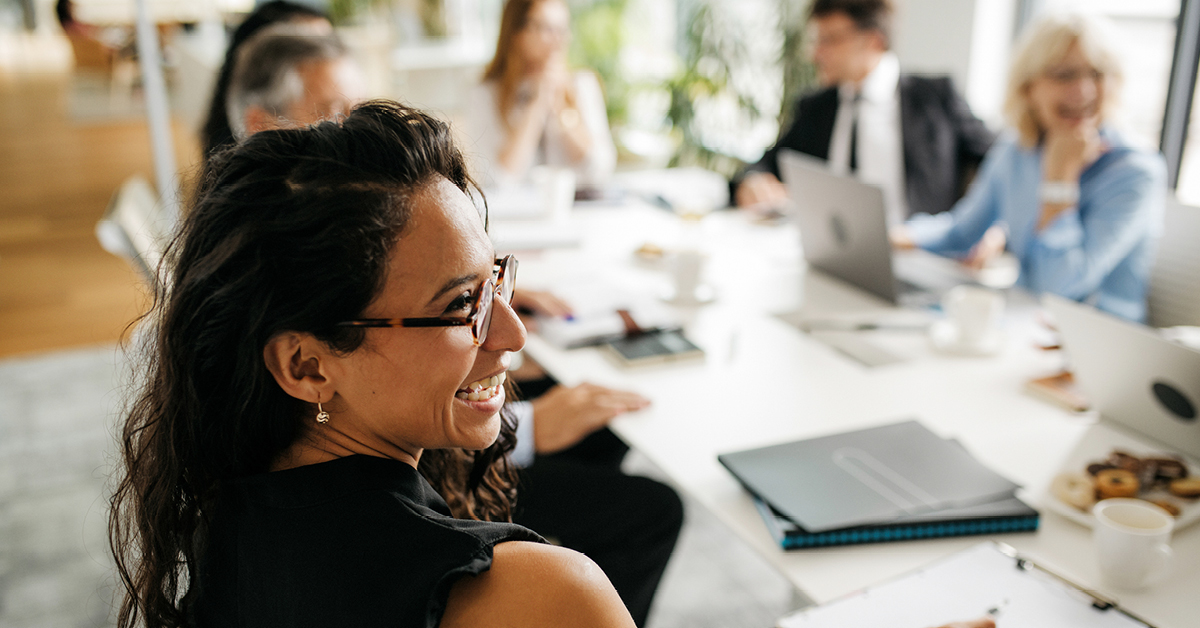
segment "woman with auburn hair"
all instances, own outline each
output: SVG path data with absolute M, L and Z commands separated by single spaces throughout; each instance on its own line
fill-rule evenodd
M 569 72 L 565 56 L 570 36 L 569 9 L 562 0 L 508 0 L 503 9 L 495 55 L 469 100 L 468 137 L 477 160 L 473 169 L 487 186 L 523 181 L 534 165 L 572 168 L 581 186 L 603 184 L 615 167 L 616 153 L 609 130 L 603 94 L 595 74 L 589 71 Z
M 518 268 L 514 258 L 496 259 L 479 212 L 469 196 L 473 186 L 445 123 L 392 102 L 363 104 L 343 120 L 299 130 L 268 130 L 217 156 L 169 253 L 171 283 L 157 296 L 139 393 L 131 404 L 122 433 L 123 473 L 113 499 L 109 536 L 126 593 L 117 622 L 123 628 L 197 626 L 633 626 L 629 614 L 603 573 L 583 554 L 545 544 L 537 534 L 510 522 L 513 471 L 506 456 L 514 440 L 504 387 L 510 354 L 523 346 L 526 333 L 510 306 Z
M 1036 292 L 1050 292 L 1080 301 L 1087 301 L 1108 312 L 1135 321 L 1145 317 L 1145 299 L 1156 239 L 1160 232 L 1166 185 L 1165 164 L 1160 155 L 1131 145 L 1111 126 L 1123 77 L 1119 60 L 1104 26 L 1085 16 L 1068 14 L 1047 16 L 1032 25 L 1019 43 L 1008 80 L 1005 113 L 1012 128 L 990 149 L 970 190 L 948 214 L 916 217 L 892 233 L 897 246 L 918 246 L 937 253 L 964 255 L 969 265 L 981 266 L 1006 248 L 1021 261 L 1019 284 Z

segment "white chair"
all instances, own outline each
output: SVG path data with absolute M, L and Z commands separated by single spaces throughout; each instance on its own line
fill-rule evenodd
M 1160 240 L 1156 259 L 1151 275 L 1148 293 L 1148 324 L 1153 327 L 1200 326 L 1200 207 L 1182 205 L 1172 197 L 1168 199 L 1165 211 L 1163 236 Z
M 158 195 L 147 181 L 138 174 L 126 180 L 114 195 L 105 213 L 96 226 L 96 235 L 102 247 L 113 254 L 126 259 L 139 271 L 153 288 L 159 288 L 168 278 L 158 274 L 161 260 L 174 228 L 174 221 L 164 209 Z

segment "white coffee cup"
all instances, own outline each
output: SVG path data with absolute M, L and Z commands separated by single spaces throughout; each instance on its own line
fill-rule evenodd
M 963 285 L 957 286 L 946 293 L 942 301 L 942 307 L 954 331 L 956 344 L 961 347 L 974 349 L 979 348 L 993 338 L 998 330 L 1004 310 L 1005 300 L 1002 294 L 993 290 L 977 286 Z
M 1113 498 L 1098 502 L 1092 509 L 1095 521 L 1093 538 L 1101 576 L 1104 581 L 1115 588 L 1133 590 L 1147 587 L 1165 576 L 1171 563 L 1172 551 L 1168 544 L 1174 525 L 1174 518 L 1163 509 L 1146 501 L 1129 498 Z
M 689 249 L 677 251 L 668 262 L 673 283 L 673 291 L 670 296 L 669 300 L 675 303 L 683 305 L 703 303 L 711 299 L 710 288 L 702 283 L 702 275 L 707 255 L 701 251 Z
M 576 179 L 575 172 L 569 168 L 561 168 L 546 166 L 539 166 L 532 169 L 530 173 L 530 179 L 540 192 L 545 216 L 556 222 L 563 222 L 567 220 L 574 202 L 576 189 Z

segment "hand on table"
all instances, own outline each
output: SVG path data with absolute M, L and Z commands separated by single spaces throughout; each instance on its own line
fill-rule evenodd
M 539 316 L 563 318 L 573 315 L 573 311 L 569 304 L 547 291 L 528 290 L 523 289 L 513 292 L 513 304 L 514 308 L 527 310 Z
M 889 240 L 894 250 L 911 250 L 916 248 L 916 243 L 907 227 L 902 224 L 897 224 L 889 229 Z
M 1007 236 L 1005 230 L 999 226 L 993 226 L 988 229 L 980 240 L 971 250 L 963 261 L 964 265 L 973 270 L 981 270 L 1005 251 Z
M 585 383 L 572 387 L 556 386 L 532 402 L 535 420 L 534 425 L 535 450 L 542 454 L 553 453 L 571 447 L 593 432 L 603 427 L 620 414 L 641 409 L 649 405 L 649 400 L 635 393 Z
M 956 622 L 955 622 L 938 627 L 939 628 L 995 628 L 995 623 L 993 619 L 986 617 L 973 620 Z
M 787 199 L 787 189 L 772 173 L 754 172 L 745 177 L 735 191 L 735 202 L 739 208 L 751 209 L 777 206 Z
M 565 318 L 573 315 L 571 306 L 550 292 L 520 289 L 514 292 L 512 305 L 518 313 L 526 327 L 532 331 L 536 331 L 536 322 L 523 314 L 527 312 L 539 317 L 560 318 Z

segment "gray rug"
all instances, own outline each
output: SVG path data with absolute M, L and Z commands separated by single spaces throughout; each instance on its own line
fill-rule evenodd
M 106 538 L 108 484 L 115 453 L 115 428 L 127 371 L 115 346 L 102 346 L 0 361 L 0 626 L 7 628 L 87 628 L 112 626 L 115 580 Z M 687 522 L 650 616 L 650 628 L 681 628 L 768 627 L 782 614 L 807 602 L 782 578 L 700 506 L 687 502 Z M 659 470 L 633 452 L 625 465 L 632 472 L 661 477 Z

